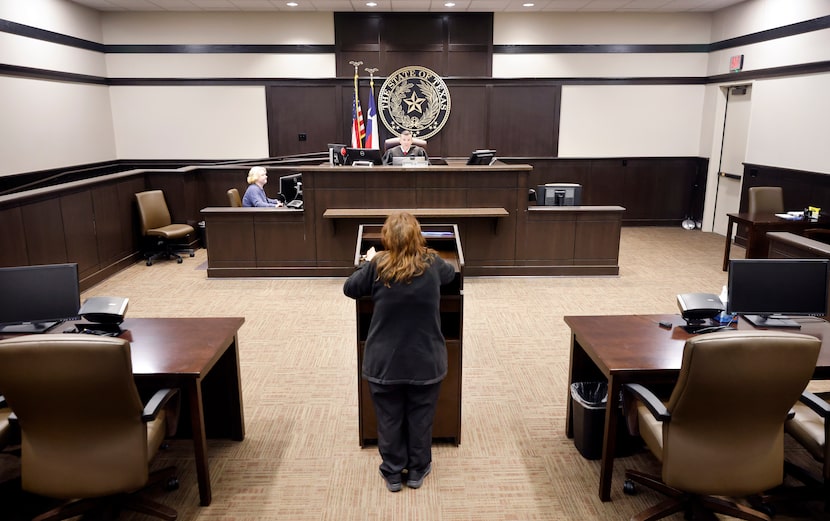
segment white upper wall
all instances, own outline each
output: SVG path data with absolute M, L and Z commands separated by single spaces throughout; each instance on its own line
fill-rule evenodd
M 96 11 L 65 0 L 0 0 L 0 18 L 18 23 L 51 31 L 61 34 L 100 43 L 102 39 L 100 16 Z
M 306 44 L 331 45 L 335 43 L 333 14 L 321 12 L 282 13 L 246 12 L 134 12 L 126 13 L 108 12 L 103 14 L 103 27 L 104 43 L 110 44 Z
M 521 44 L 528 45 L 603 44 L 709 44 L 711 29 L 711 15 L 707 13 L 658 14 L 654 13 L 631 14 L 627 13 L 494 13 L 493 44 L 498 45 Z
M 830 15 L 830 1 L 826 0 L 749 0 L 734 6 L 716 12 L 712 25 L 712 42 L 721 41 L 817 18 Z

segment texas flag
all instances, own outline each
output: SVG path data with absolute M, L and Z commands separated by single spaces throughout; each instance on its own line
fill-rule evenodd
M 369 105 L 367 114 L 365 140 L 364 147 L 371 149 L 379 149 L 379 135 L 377 123 L 377 111 L 374 93 L 374 84 L 372 79 L 370 83 L 371 88 L 370 93 Z

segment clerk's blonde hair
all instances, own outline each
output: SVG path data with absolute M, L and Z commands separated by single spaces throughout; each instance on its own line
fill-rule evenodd
M 418 221 L 414 216 L 407 212 L 396 212 L 388 216 L 381 230 L 381 239 L 384 249 L 377 254 L 373 260 L 376 264 L 378 279 L 388 287 L 393 283 L 410 283 L 413 278 L 423 274 L 433 261 L 436 252 L 427 246 Z
M 253 166 L 249 171 L 247 178 L 247 183 L 252 184 L 256 182 L 262 175 L 267 175 L 267 171 L 265 167 L 259 166 Z

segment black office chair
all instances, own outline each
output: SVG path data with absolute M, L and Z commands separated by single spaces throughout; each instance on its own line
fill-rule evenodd
M 190 257 L 194 257 L 194 251 L 182 243 L 194 235 L 195 231 L 192 226 L 185 224 L 173 224 L 163 193 L 160 189 L 135 194 L 140 218 L 142 236 L 147 244 L 145 250 L 146 266 L 151 266 L 154 260 L 175 258 L 178 263 L 182 263 L 184 259 L 177 253 L 181 252 L 188 253 Z

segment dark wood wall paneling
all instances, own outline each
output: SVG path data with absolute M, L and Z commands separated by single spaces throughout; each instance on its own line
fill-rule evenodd
M 530 186 L 534 187 L 545 183 L 560 182 L 578 183 L 583 186 L 582 205 L 618 205 L 627 208 L 622 218 L 625 225 L 674 225 L 689 217 L 698 220 L 702 220 L 708 163 L 706 159 L 691 157 L 671 158 L 517 158 L 506 159 L 507 163 L 530 163 L 534 168 L 530 175 Z
M 450 115 L 443 129 L 428 140 L 427 151 L 431 157 L 466 157 L 473 149 L 495 148 L 501 156 L 521 157 L 536 156 L 555 157 L 558 153 L 561 86 L 552 80 L 530 80 L 517 84 L 484 79 L 445 79 L 451 98 Z M 350 143 L 351 107 L 354 90 L 352 80 L 284 81 L 266 88 L 269 134 L 269 154 L 274 157 L 325 151 L 327 143 Z M 365 112 L 369 90 L 369 78 L 361 78 L 358 85 L 359 96 Z M 380 121 L 381 141 L 391 136 Z M 385 78 L 376 78 L 375 85 L 376 95 Z M 300 134 L 305 135 L 306 141 L 300 141 Z

